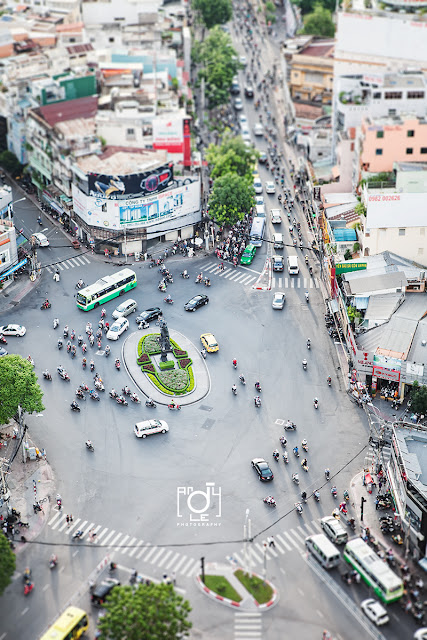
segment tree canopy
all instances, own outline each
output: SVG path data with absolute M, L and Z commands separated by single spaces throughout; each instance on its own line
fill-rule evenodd
M 192 52 L 193 60 L 202 65 L 198 75 L 198 85 L 203 78 L 205 81 L 205 95 L 210 109 L 228 103 L 230 96 L 229 92 L 233 77 L 237 72 L 240 66 L 235 49 L 233 48 L 230 36 L 222 31 L 220 27 L 217 26 L 212 29 L 207 37 L 201 43 L 195 43 Z
M 217 178 L 214 182 L 212 193 L 209 199 L 209 214 L 219 225 L 233 225 L 239 220 L 243 219 L 245 213 L 249 212 L 254 203 L 254 189 L 247 181 L 235 173 L 227 173 Z
M 22 171 L 22 166 L 18 159 L 12 152 L 8 150 L 4 150 L 4 151 L 0 153 L 0 164 L 3 168 L 14 176 L 16 175 L 20 175 Z
M 241 137 L 232 135 L 230 132 L 226 132 L 223 137 L 220 145 L 210 144 L 207 150 L 206 157 L 208 163 L 211 167 L 211 177 L 216 178 L 229 173 L 235 173 L 242 177 L 250 178 L 256 159 L 256 153 L 253 147 L 247 147 Z
M 309 13 L 313 12 L 315 5 L 319 4 L 331 12 L 335 11 L 336 4 L 336 0 L 321 0 L 319 3 L 319 0 L 292 0 L 293 4 L 294 4 L 301 8 L 301 12 L 304 16 Z
M 4 534 L 0 531 L 0 597 L 6 588 L 11 583 L 11 578 L 15 570 L 16 564 L 15 554 L 13 553 L 8 540 Z
M 427 415 L 427 387 L 422 385 L 421 386 L 415 381 L 413 384 L 410 399 L 411 397 L 411 410 L 418 414 Z
M 19 406 L 28 413 L 38 412 L 44 410 L 42 399 L 43 394 L 41 390 L 32 366 L 27 360 L 18 355 L 7 355 L 0 358 L 0 424 L 5 424 L 16 415 Z
M 306 34 L 316 35 L 324 37 L 333 37 L 335 33 L 335 26 L 332 20 L 332 16 L 331 12 L 319 3 L 315 3 L 313 12 L 308 14 L 304 18 L 304 26 L 303 33 Z
M 104 603 L 105 615 L 99 618 L 98 627 L 101 632 L 101 640 L 165 640 L 174 640 L 180 638 L 188 637 L 192 623 L 187 619 L 191 609 L 189 602 L 175 592 L 172 585 L 150 583 L 150 585 L 140 584 L 135 588 L 129 585 L 115 587 L 111 592 Z
M 230 20 L 232 16 L 232 4 L 231 0 L 215 0 L 215 3 L 210 0 L 192 0 L 192 8 L 198 15 L 200 19 L 208 30 L 217 25 L 224 24 Z

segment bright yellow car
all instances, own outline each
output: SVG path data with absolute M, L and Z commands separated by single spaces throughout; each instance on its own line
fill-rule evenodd
M 203 345 L 206 350 L 207 351 L 211 353 L 213 352 L 217 352 L 219 350 L 219 346 L 216 340 L 214 335 L 211 333 L 205 333 L 200 336 L 200 339 Z

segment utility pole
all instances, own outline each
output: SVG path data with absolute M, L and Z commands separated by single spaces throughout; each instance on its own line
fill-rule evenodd
M 203 557 L 201 557 L 201 573 L 203 585 L 205 582 L 205 558 Z
M 364 506 L 364 502 L 366 502 L 366 500 L 362 495 L 361 500 L 360 510 L 361 508 L 361 514 L 360 518 L 363 523 L 363 516 Z
M 244 530 L 244 548 L 245 568 L 247 573 L 249 574 L 251 569 L 248 550 L 248 542 L 251 536 L 251 521 L 249 518 L 249 509 L 246 509 L 245 515 Z

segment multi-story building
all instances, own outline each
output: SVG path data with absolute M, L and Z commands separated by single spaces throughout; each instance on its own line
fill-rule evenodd
M 292 100 L 320 104 L 331 104 L 332 100 L 333 78 L 333 74 L 334 40 L 330 39 L 326 40 L 318 40 L 314 39 L 290 56 L 288 61 L 289 77 L 289 89 Z

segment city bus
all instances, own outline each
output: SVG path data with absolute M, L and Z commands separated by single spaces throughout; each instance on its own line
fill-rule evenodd
M 64 611 L 54 623 L 42 636 L 40 640 L 78 640 L 85 632 L 88 629 L 89 625 L 88 617 L 85 611 L 76 607 L 70 606 Z
M 114 274 L 103 277 L 93 284 L 85 287 L 79 291 L 76 297 L 77 306 L 82 310 L 87 311 L 104 304 L 113 298 L 123 294 L 133 288 L 137 286 L 137 280 L 135 272 L 126 268 Z
M 354 538 L 345 545 L 343 554 L 345 559 L 361 576 L 368 586 L 370 586 L 378 597 L 385 603 L 391 603 L 399 599 L 403 594 L 403 582 L 375 552 L 360 538 Z
M 255 217 L 253 220 L 252 227 L 250 233 L 250 242 L 253 246 L 258 247 L 262 246 L 265 228 L 265 223 L 266 217 Z

